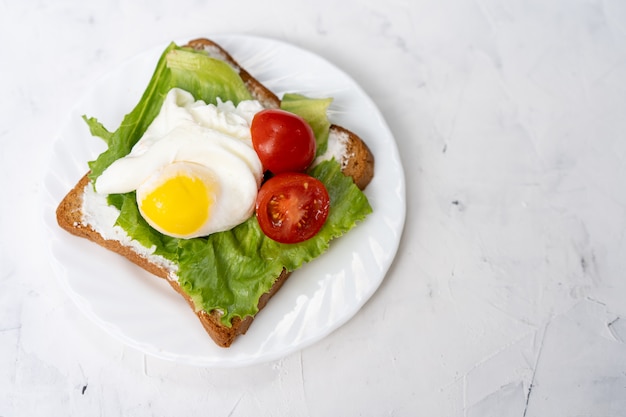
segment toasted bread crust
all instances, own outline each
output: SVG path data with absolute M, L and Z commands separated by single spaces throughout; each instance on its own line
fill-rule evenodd
M 372 179 L 374 175 L 374 157 L 371 151 L 364 141 L 359 138 L 356 134 L 340 126 L 335 125 L 331 125 L 330 130 L 332 134 L 343 134 L 347 135 L 346 150 L 344 157 L 342 171 L 344 174 L 352 178 L 355 183 L 361 190 L 365 189 Z
M 219 311 L 206 312 L 197 308 L 192 300 L 183 290 L 176 280 L 171 277 L 168 269 L 151 261 L 131 248 L 116 240 L 106 239 L 90 226 L 83 223 L 83 214 L 82 210 L 84 191 L 90 181 L 86 173 L 61 201 L 56 211 L 57 221 L 60 227 L 72 234 L 89 240 L 123 256 L 145 270 L 168 281 L 172 288 L 182 295 L 196 314 L 205 330 L 219 347 L 229 347 L 238 335 L 245 334 L 255 317 L 249 316 L 243 319 L 235 317 L 230 327 L 222 325 Z M 374 158 L 368 147 L 356 134 L 340 126 L 332 125 L 331 132 L 347 134 L 348 139 L 346 145 L 347 150 L 342 170 L 347 175 L 351 177 L 359 188 L 364 189 L 371 180 L 374 172 Z M 280 99 L 248 73 L 221 47 L 208 39 L 196 39 L 187 45 L 195 49 L 209 51 L 213 55 L 218 54 L 237 69 L 254 98 L 260 101 L 264 107 L 277 108 L 280 104 Z M 258 305 L 259 311 L 264 308 L 272 296 L 276 294 L 291 274 L 283 270 L 269 291 L 261 296 Z

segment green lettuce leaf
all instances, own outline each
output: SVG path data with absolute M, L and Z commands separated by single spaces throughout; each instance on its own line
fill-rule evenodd
M 88 125 L 91 134 L 96 137 L 101 137 L 107 145 L 111 142 L 113 133 L 108 130 L 95 118 L 88 118 L 84 116 L 82 117 Z
M 176 48 L 166 54 L 166 69 L 171 75 L 170 87 L 177 87 L 192 93 L 196 100 L 202 100 L 208 103 L 217 104 L 218 97 L 225 101 L 230 99 L 236 106 L 240 101 L 247 100 L 252 98 L 239 74 L 227 63 L 191 49 Z
M 330 123 L 327 117 L 327 112 L 328 108 L 332 102 L 332 98 L 318 98 L 314 99 L 298 94 L 287 93 L 283 95 L 281 103 L 281 109 L 291 112 L 298 115 L 306 120 L 313 130 L 317 140 L 316 156 L 326 153 L 328 140 Z

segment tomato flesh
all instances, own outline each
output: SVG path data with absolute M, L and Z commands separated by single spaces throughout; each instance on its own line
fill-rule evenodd
M 327 219 L 330 203 L 330 199 L 324 184 L 315 178 L 303 173 L 281 173 L 271 178 L 263 184 L 258 194 L 256 204 L 256 216 L 262 231 L 270 238 L 281 243 L 297 243 L 310 239 L 321 229 Z
M 307 122 L 301 117 L 289 112 L 277 109 L 267 109 L 259 112 L 254 116 L 251 125 L 251 133 L 253 146 L 259 157 L 265 169 L 275 174 L 286 172 L 304 172 L 314 159 L 316 150 L 316 142 L 313 130 Z

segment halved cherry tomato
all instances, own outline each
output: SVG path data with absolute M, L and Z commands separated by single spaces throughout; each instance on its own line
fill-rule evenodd
M 277 109 L 267 109 L 261 111 L 254 116 L 251 125 L 251 133 L 253 146 L 263 166 L 274 174 L 285 172 L 302 172 L 312 163 L 316 150 L 316 142 L 313 130 L 307 122 L 301 117 L 289 112 Z
M 330 200 L 328 193 L 323 183 L 315 178 L 303 173 L 281 173 L 271 178 L 264 183 L 259 191 L 256 202 L 256 217 L 263 232 L 272 239 L 281 243 L 295 243 L 307 240 L 314 236 L 322 227 L 326 220 L 328 215 Z

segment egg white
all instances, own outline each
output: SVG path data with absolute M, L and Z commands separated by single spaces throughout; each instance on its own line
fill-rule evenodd
M 180 89 L 172 89 L 167 95 L 160 113 L 128 155 L 114 162 L 96 180 L 95 187 L 98 192 L 106 194 L 125 193 L 137 190 L 142 196 L 159 181 L 165 180 L 160 176 L 172 174 L 166 167 L 182 161 L 207 167 L 222 191 L 216 200 L 210 217 L 201 228 L 188 237 L 204 236 L 219 231 L 227 230 L 247 220 L 253 213 L 257 193 L 263 177 L 263 167 L 252 146 L 249 125 L 255 112 L 263 109 L 256 101 L 242 102 L 237 108 L 231 103 L 218 102 L 217 106 L 194 100 L 192 95 Z

